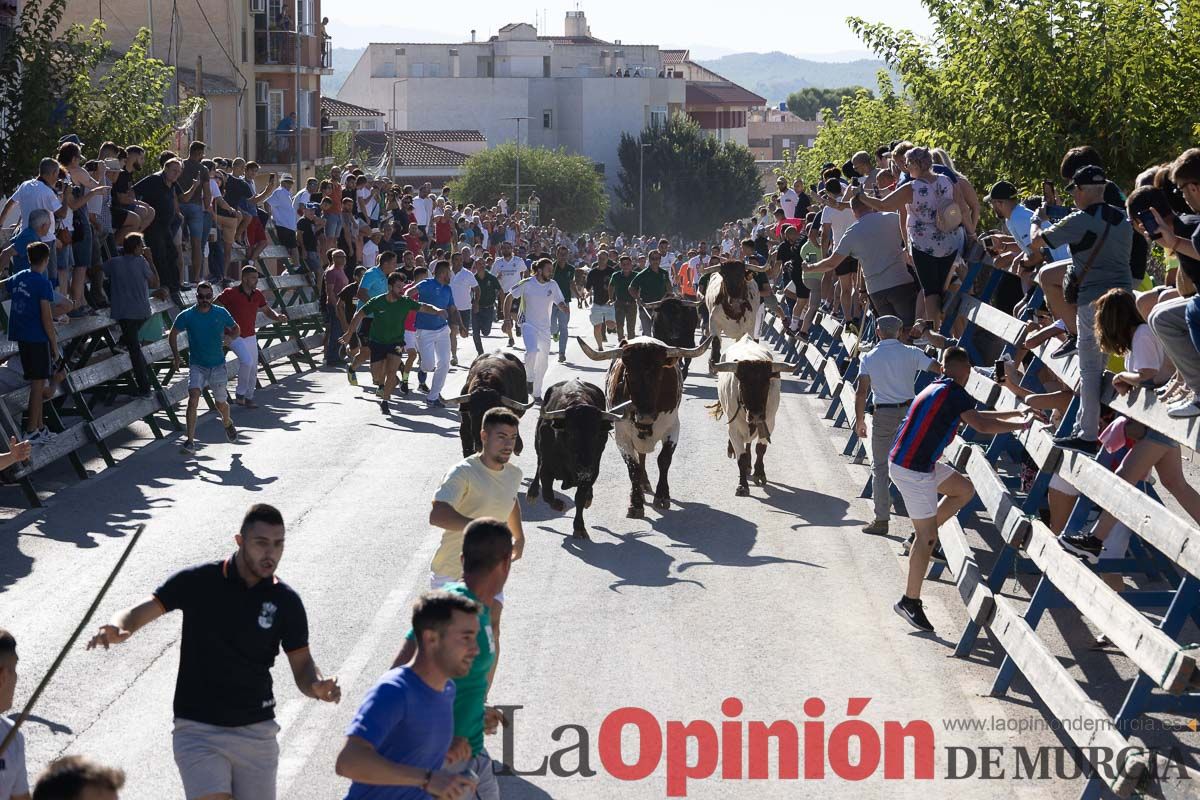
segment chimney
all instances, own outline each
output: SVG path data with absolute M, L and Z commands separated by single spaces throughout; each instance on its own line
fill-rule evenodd
M 585 13 L 581 10 L 566 12 L 564 28 L 564 35 L 567 37 L 587 37 L 591 36 Z
M 474 43 L 476 42 L 476 29 L 472 29 L 471 32 L 471 42 Z

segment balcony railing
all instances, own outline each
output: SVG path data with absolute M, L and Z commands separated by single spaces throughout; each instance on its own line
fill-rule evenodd
M 287 30 L 255 30 L 254 35 L 254 59 L 256 65 L 268 65 L 295 66 L 297 62 L 297 33 Z M 299 58 L 301 67 L 317 69 L 332 69 L 332 54 L 331 41 L 321 37 L 299 34 Z
M 261 130 L 257 132 L 256 143 L 256 159 L 259 163 L 288 166 L 296 163 L 298 146 L 300 162 L 309 162 L 324 158 L 332 157 L 332 131 L 324 131 L 314 128 L 307 128 L 297 131 Z

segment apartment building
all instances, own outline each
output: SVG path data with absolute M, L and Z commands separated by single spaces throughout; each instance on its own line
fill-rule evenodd
M 239 155 L 256 160 L 272 171 L 309 173 L 332 160 L 331 131 L 321 131 L 320 76 L 331 73 L 331 44 L 321 24 L 321 0 L 205 0 L 195 3 L 180 3 L 169 0 L 106 0 L 102 3 L 67 2 L 61 25 L 89 24 L 101 13 L 115 52 L 125 52 L 139 27 L 152 29 L 152 55 L 178 67 L 180 97 L 203 95 L 209 103 L 193 134 L 210 144 L 210 152 Z
M 669 114 L 684 109 L 685 81 L 666 75 L 658 45 L 624 45 L 620 40 L 608 41 L 592 36 L 583 11 L 568 11 L 562 36 L 541 35 L 530 23 L 509 23 L 487 41 L 478 41 L 473 31 L 468 41 L 453 43 L 371 43 L 336 96 L 342 101 L 383 111 L 388 130 L 478 130 L 490 144 L 519 140 L 522 145 L 559 148 L 591 159 L 610 185 L 616 182 L 619 166 L 617 151 L 621 133 L 636 134 L 653 121 L 665 122 Z

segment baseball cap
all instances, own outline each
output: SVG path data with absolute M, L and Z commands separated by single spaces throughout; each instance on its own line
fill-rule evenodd
M 60 138 L 58 143 L 60 146 L 68 142 L 73 143 L 81 147 L 84 145 L 78 135 L 74 133 L 70 133 Z
M 1080 186 L 1099 186 L 1106 185 L 1108 181 L 1103 168 L 1097 165 L 1086 165 L 1075 172 L 1071 182 L 1067 185 L 1066 189 L 1070 191 Z
M 985 202 L 993 200 L 1015 200 L 1018 195 L 1017 189 L 1011 182 L 1005 181 L 999 181 L 992 186 L 989 192 L 984 198 Z

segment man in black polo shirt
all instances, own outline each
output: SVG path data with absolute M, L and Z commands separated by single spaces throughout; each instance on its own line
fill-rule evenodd
M 260 503 L 249 508 L 236 539 L 238 550 L 226 560 L 188 568 L 172 576 L 143 603 L 120 612 L 89 641 L 87 649 L 122 643 L 137 631 L 164 614 L 177 609 L 184 613 L 180 659 L 174 702 L 174 752 L 188 800 L 275 799 L 278 755 L 271 668 L 281 646 L 287 654 L 296 684 L 304 695 L 328 702 L 340 702 L 340 689 L 335 678 L 323 678 L 309 651 L 307 618 L 300 596 L 273 574 L 284 549 L 284 521 L 278 509 Z

